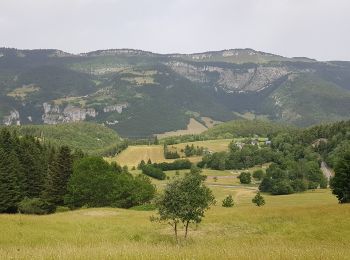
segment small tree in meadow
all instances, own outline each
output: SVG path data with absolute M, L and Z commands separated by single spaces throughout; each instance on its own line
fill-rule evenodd
M 263 197 L 260 193 L 259 191 L 253 199 L 252 198 L 252 203 L 257 204 L 255 205 L 259 207 L 265 205 L 265 201 Z
M 152 217 L 150 221 L 166 221 L 174 230 L 176 241 L 178 238 L 178 224 L 181 223 L 185 226 L 185 239 L 188 234 L 188 228 L 190 223 L 200 223 L 204 216 L 204 212 L 215 202 L 214 197 L 211 190 L 204 185 L 205 176 L 201 176 L 199 168 L 192 168 L 190 173 L 185 174 L 184 178 L 178 178 L 166 185 L 164 192 L 158 200 L 157 205 L 159 217 Z
M 234 202 L 232 196 L 233 195 L 228 195 L 222 202 L 222 206 L 225 207 L 232 207 L 234 206 Z

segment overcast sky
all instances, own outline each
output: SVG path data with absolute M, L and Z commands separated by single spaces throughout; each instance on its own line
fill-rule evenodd
M 136 48 L 161 53 L 188 53 L 235 48 L 251 48 L 290 57 L 297 56 L 305 56 L 322 60 L 350 60 L 350 0 L 0 0 L 0 46 L 30 49 L 37 48 L 57 48 L 68 52 L 77 53 L 100 49 L 115 48 Z

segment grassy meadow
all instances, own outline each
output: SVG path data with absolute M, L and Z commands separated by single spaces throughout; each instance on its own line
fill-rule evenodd
M 222 171 L 204 169 L 203 174 L 207 176 L 205 183 L 213 192 L 217 202 L 207 211 L 206 216 L 199 225 L 191 225 L 188 240 L 183 239 L 184 232 L 180 230 L 180 241 L 176 243 L 171 227 L 166 223 L 155 223 L 150 221 L 150 217 L 156 214 L 156 211 L 144 211 L 133 209 L 101 208 L 90 208 L 63 212 L 41 216 L 0 214 L 0 259 L 350 259 L 350 205 L 340 205 L 329 189 L 310 190 L 306 192 L 280 196 L 264 195 L 266 206 L 256 207 L 251 201 L 257 191 L 257 183 L 241 185 L 237 177 L 241 171 L 226 170 Z M 108 160 L 116 160 L 124 165 L 135 166 L 142 160 L 150 159 L 154 162 L 165 162 L 162 145 L 130 146 L 117 157 Z M 205 141 L 198 145 L 217 151 L 223 150 L 230 140 Z M 176 177 L 176 171 L 165 172 L 169 178 L 163 181 L 152 179 L 153 183 L 160 192 L 170 180 Z M 227 195 L 232 195 L 235 205 L 231 208 L 221 207 L 222 201 Z M 180 170 L 177 175 L 183 176 L 188 170 Z M 132 174 L 139 174 L 140 170 L 132 170 Z M 252 172 L 260 167 L 246 169 Z M 267 163 L 260 168 L 267 169 Z
M 106 158 L 107 161 L 115 161 L 122 165 L 126 165 L 130 168 L 139 164 L 141 160 L 148 161 L 149 158 L 153 163 L 167 162 L 171 162 L 175 160 L 171 159 L 165 159 L 163 145 L 136 145 L 134 146 L 130 146 L 115 157 L 110 158 Z M 217 140 L 212 140 L 184 143 L 173 145 L 168 146 L 169 149 L 176 149 L 180 155 L 185 156 L 179 151 L 187 145 L 191 145 L 203 147 L 207 148 L 211 151 L 216 152 L 224 151 L 228 150 L 228 146 L 232 139 L 219 139 Z M 201 160 L 201 156 L 194 156 L 187 158 L 193 162 L 198 162 Z
M 148 218 L 156 213 L 152 211 L 144 211 L 104 208 L 84 209 L 44 216 L 16 215 L 0 215 L 0 259 L 156 259 L 310 259 L 347 259 L 350 254 L 349 244 L 350 240 L 350 205 L 339 205 L 329 190 L 319 190 L 285 196 L 271 196 L 263 194 L 267 204 L 259 209 L 250 202 L 256 191 L 243 187 L 233 188 L 211 187 L 218 202 L 208 211 L 201 225 L 191 227 L 188 240 L 181 239 L 177 245 L 169 225 L 150 222 Z M 221 208 L 221 201 L 227 194 L 232 194 L 236 205 L 232 208 Z

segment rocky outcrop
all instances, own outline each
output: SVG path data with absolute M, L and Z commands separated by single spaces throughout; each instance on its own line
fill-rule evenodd
M 44 112 L 42 115 L 42 120 L 44 124 L 54 124 L 74 122 L 83 121 L 90 117 L 94 118 L 98 116 L 98 112 L 93 108 L 85 108 L 77 107 L 72 105 L 68 105 L 62 109 L 59 105 L 47 103 L 43 103 L 43 108 Z M 104 107 L 103 110 L 104 113 L 111 112 L 116 112 L 121 114 L 124 109 L 128 107 L 128 103 L 118 103 L 120 104 L 111 105 Z M 115 124 L 119 121 L 114 122 L 114 121 L 110 124 Z
M 107 112 L 111 112 L 116 111 L 120 114 L 122 113 L 123 109 L 127 108 L 128 106 L 128 104 L 126 103 L 121 103 L 119 104 L 107 106 L 104 109 L 103 107 L 103 111 L 106 113 Z
M 220 87 L 228 93 L 233 92 L 260 91 L 267 87 L 276 80 L 292 72 L 286 67 L 272 66 L 259 66 L 246 69 L 236 69 L 227 67 L 195 65 L 183 62 L 175 61 L 177 62 L 168 62 L 167 65 L 176 72 L 181 75 L 194 82 L 205 83 L 211 83 L 216 86 Z M 213 73 L 216 73 L 217 77 L 213 80 Z
M 82 121 L 86 120 L 87 117 L 93 117 L 93 118 L 97 116 L 97 111 L 93 108 L 83 108 L 75 107 L 71 105 L 66 106 L 63 110 L 64 111 L 60 112 L 61 111 L 60 106 L 47 103 L 43 103 L 44 114 L 42 115 L 42 119 L 45 124 L 55 124 L 62 123 L 75 122 Z
M 3 124 L 8 126 L 10 125 L 17 124 L 15 125 L 20 125 L 20 115 L 18 111 L 16 110 L 12 110 L 11 112 L 10 110 L 10 115 L 4 117 L 3 122 Z

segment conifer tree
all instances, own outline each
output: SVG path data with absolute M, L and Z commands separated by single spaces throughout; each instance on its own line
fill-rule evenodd
M 7 153 L 2 149 L 0 149 L 0 156 L 1 160 L 0 161 L 0 212 L 17 212 L 17 205 L 23 197 L 21 191 L 21 180 L 22 180 L 21 176 L 20 165 L 18 160 L 14 152 Z
M 72 171 L 72 167 L 73 161 L 71 151 L 69 147 L 67 146 L 63 146 L 58 150 L 57 160 L 58 174 L 58 178 L 55 179 L 55 183 L 57 191 L 57 204 L 59 205 L 63 204 L 64 200 L 64 196 L 67 192 L 67 185 L 70 175 L 71 177 Z

